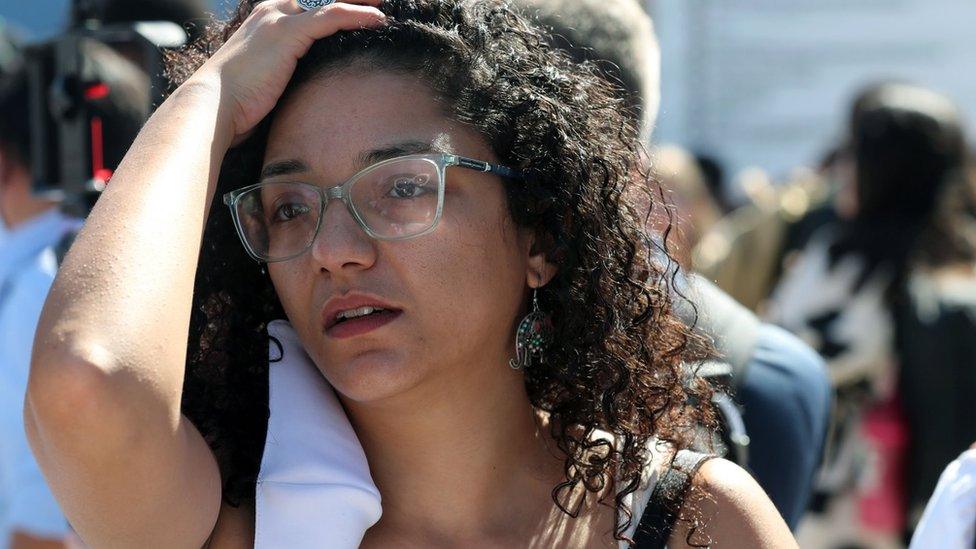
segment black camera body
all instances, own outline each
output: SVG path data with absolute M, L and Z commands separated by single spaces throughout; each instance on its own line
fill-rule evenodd
M 160 103 L 169 88 L 163 74 L 163 48 L 182 46 L 186 40 L 186 34 L 180 26 L 169 22 L 130 23 L 102 25 L 94 3 L 76 0 L 71 28 L 49 41 L 29 47 L 25 53 L 30 102 L 29 106 L 31 150 L 30 162 L 35 192 L 61 200 L 63 209 L 82 218 L 86 215 L 107 183 L 125 151 L 154 108 Z

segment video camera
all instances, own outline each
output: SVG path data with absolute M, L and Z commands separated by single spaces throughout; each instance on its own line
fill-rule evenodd
M 86 216 L 105 187 L 125 151 L 149 116 L 168 91 L 168 84 L 163 74 L 163 49 L 182 46 L 188 39 L 182 26 L 166 21 L 103 24 L 107 0 L 74 0 L 71 9 L 71 24 L 67 31 L 49 41 L 27 48 L 26 63 L 30 102 L 29 108 L 32 170 L 35 192 L 60 200 L 65 211 L 80 218 Z

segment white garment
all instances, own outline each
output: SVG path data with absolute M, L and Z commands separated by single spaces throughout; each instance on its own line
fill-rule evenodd
M 820 230 L 811 240 L 800 256 L 784 275 L 772 294 L 764 320 L 774 323 L 795 334 L 824 356 L 827 361 L 831 378 L 835 385 L 843 385 L 864 379 L 871 381 L 880 392 L 884 394 L 893 358 L 893 323 L 885 303 L 885 292 L 891 276 L 880 268 L 859 289 L 855 287 L 865 268 L 865 262 L 859 256 L 847 255 L 832 266 L 828 250 L 833 241 L 830 230 Z
M 367 529 L 378 521 L 382 512 L 380 494 L 372 480 L 364 451 L 334 391 L 305 352 L 293 328 L 284 319 L 269 323 L 268 332 L 281 344 L 281 350 L 272 342 L 269 351 L 269 400 L 270 414 L 266 443 L 257 482 L 255 541 L 255 549 L 324 547 L 338 549 L 358 547 Z
M 69 231 L 79 228 L 80 222 L 67 217 L 54 209 L 26 222 L 7 232 L 0 243 L 0 548 L 6 548 L 13 531 L 21 531 L 40 537 L 61 539 L 68 531 L 68 526 L 37 465 L 27 442 L 23 420 L 23 406 L 35 329 L 43 304 L 58 268 L 53 248 Z
M 971 549 L 976 546 L 976 449 L 965 452 L 945 469 L 917 527 L 910 545 L 910 549 Z
M 650 453 L 648 462 L 642 474 L 642 480 L 637 490 L 625 496 L 624 501 L 631 510 L 633 518 L 631 525 L 625 532 L 626 536 L 632 539 L 635 535 L 640 521 L 664 467 L 666 458 L 670 457 L 673 451 L 669 445 L 659 441 L 655 438 L 651 438 L 648 443 Z M 618 541 L 618 549 L 629 549 L 629 544 L 624 541 Z

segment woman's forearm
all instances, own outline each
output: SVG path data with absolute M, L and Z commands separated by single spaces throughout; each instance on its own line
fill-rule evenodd
M 338 32 L 383 24 L 386 16 L 373 6 L 339 2 L 305 13 L 291 0 L 268 0 L 257 4 L 242 25 L 150 119 L 129 151 L 65 259 L 46 302 L 38 326 L 25 405 L 25 424 L 31 444 L 48 483 L 75 529 L 92 547 L 201 547 L 213 531 L 221 502 L 221 479 L 215 456 L 198 430 L 180 412 L 194 280 L 205 221 L 223 157 L 232 141 L 250 132 L 276 106 L 298 62 L 314 41 Z
M 32 389 L 49 379 L 64 381 L 66 363 L 95 372 L 70 372 L 120 384 L 112 393 L 120 405 L 140 403 L 132 411 L 159 415 L 158 404 L 167 407 L 169 420 L 177 421 L 181 391 L 194 278 L 203 229 L 221 161 L 233 136 L 226 114 L 222 112 L 217 79 L 208 82 L 202 77 L 185 84 L 163 104 L 144 127 L 93 210 L 64 261 L 47 300 L 37 329 L 32 370 Z

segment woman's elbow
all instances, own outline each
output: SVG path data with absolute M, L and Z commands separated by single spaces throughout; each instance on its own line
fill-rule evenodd
M 82 350 L 77 346 L 71 351 L 36 344 L 32 357 L 24 408 L 24 419 L 30 441 L 36 452 L 43 451 L 45 440 L 55 438 L 65 442 L 72 437 L 90 433 L 94 426 L 106 427 L 112 423 L 112 414 L 107 406 L 111 382 L 112 360 L 107 354 L 89 346 Z

